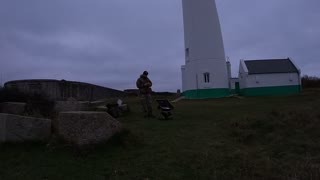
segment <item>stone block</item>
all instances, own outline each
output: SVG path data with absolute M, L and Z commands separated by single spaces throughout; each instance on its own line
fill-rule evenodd
M 120 122 L 115 119 L 105 112 L 76 111 L 71 112 L 61 112 L 55 124 L 57 133 L 61 138 L 68 142 L 79 146 L 93 144 L 97 144 L 102 143 L 106 141 L 112 137 L 116 133 L 121 131 L 121 126 Z
M 96 108 L 95 106 L 95 111 L 103 112 L 107 112 L 108 108 L 105 106 L 97 106 Z
M 89 102 L 73 101 L 56 101 L 55 105 L 55 109 L 57 112 L 61 112 L 76 111 L 89 111 L 90 109 L 90 104 Z
M 4 103 L 0 103 L 0 113 L 14 114 L 17 115 L 23 115 L 23 114 L 25 111 L 26 103 L 14 102 L 2 102 Z
M 49 119 L 34 118 L 32 117 L 21 116 L 9 114 L 0 113 L 0 142 L 17 142 L 40 141 L 48 141 L 51 135 L 51 120 Z

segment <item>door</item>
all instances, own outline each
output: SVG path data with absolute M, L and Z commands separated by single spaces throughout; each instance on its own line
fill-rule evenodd
M 239 94 L 240 92 L 240 87 L 239 82 L 235 82 L 235 94 Z

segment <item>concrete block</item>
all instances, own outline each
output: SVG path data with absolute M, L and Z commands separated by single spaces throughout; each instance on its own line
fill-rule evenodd
M 0 113 L 14 114 L 17 115 L 23 115 L 24 111 L 25 111 L 26 103 L 14 102 L 2 102 L 4 103 L 0 103 Z
M 90 109 L 90 104 L 89 102 L 73 101 L 56 101 L 55 105 L 55 109 L 57 112 L 61 112 L 76 111 L 89 111 Z
M 56 123 L 55 122 L 57 133 L 61 138 L 68 142 L 79 146 L 93 144 L 98 144 L 106 141 L 112 137 L 117 132 L 121 131 L 121 126 L 120 122 L 115 119 L 105 112 L 76 111 L 72 112 L 62 112 L 60 113 Z
M 32 117 L 21 116 L 9 114 L 0 113 L 0 142 L 17 142 L 40 141 L 44 141 L 49 140 L 49 139 L 51 135 L 51 120 L 49 119 L 34 118 Z
M 95 111 L 106 112 L 107 112 L 108 108 L 105 106 L 97 106 L 96 108 L 95 106 Z

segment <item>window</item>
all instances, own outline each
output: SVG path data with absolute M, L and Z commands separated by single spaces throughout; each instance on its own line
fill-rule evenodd
M 206 72 L 205 74 L 204 72 L 204 81 L 205 83 L 209 83 L 210 81 L 210 73 Z
M 186 57 L 189 57 L 189 48 L 187 48 L 186 47 L 185 52 Z
M 261 82 L 259 80 L 259 76 L 257 74 L 255 77 L 256 84 L 257 83 Z

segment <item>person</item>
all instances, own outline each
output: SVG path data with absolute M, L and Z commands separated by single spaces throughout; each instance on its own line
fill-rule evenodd
M 146 71 L 144 71 L 137 80 L 136 83 L 136 85 L 139 90 L 139 95 L 143 110 L 145 114 L 144 117 L 154 117 L 154 115 L 152 113 L 152 97 L 151 95 L 152 91 L 151 86 L 152 88 L 152 82 L 148 77 L 148 72 Z

